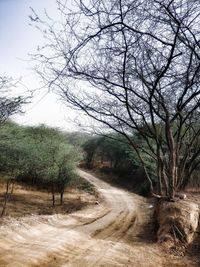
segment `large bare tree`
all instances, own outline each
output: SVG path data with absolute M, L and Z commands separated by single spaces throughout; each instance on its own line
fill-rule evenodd
M 200 128 L 199 116 L 200 94 L 200 9 L 199 0 L 89 0 L 87 1 L 57 1 L 60 16 L 60 20 L 54 20 L 47 15 L 46 20 L 40 19 L 34 12 L 31 17 L 32 21 L 41 23 L 39 27 L 47 41 L 43 47 L 38 47 L 38 53 L 34 56 L 37 61 L 37 70 L 50 87 L 57 90 L 62 95 L 66 102 L 83 111 L 89 116 L 103 125 L 125 136 L 139 158 L 149 181 L 152 194 L 174 199 L 175 193 L 180 187 L 185 185 L 200 162 L 200 142 L 199 138 Z M 156 173 L 159 185 L 156 192 L 146 167 L 144 153 L 151 157 L 157 165 Z M 139 132 L 149 149 L 142 148 L 131 136 L 135 132 Z

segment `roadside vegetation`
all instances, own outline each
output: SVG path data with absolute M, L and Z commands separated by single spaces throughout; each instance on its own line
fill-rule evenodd
M 85 159 L 84 163 L 86 168 L 98 171 L 102 173 L 104 177 L 107 176 L 110 181 L 122 186 L 126 187 L 128 189 L 143 195 L 146 195 L 150 196 L 150 187 L 145 173 L 143 167 L 136 154 L 132 148 L 129 143 L 126 142 L 126 139 L 117 134 L 112 134 L 105 136 L 94 136 L 88 139 L 82 146 L 85 153 Z M 148 148 L 143 140 L 142 136 L 135 134 L 129 137 L 135 141 L 141 149 L 141 154 L 145 160 L 146 167 L 154 187 L 158 189 L 159 185 L 157 178 L 156 167 L 155 162 L 151 159 L 150 154 L 150 150 L 148 153 Z M 186 175 L 189 171 L 186 167 L 186 174 L 183 176 L 186 177 L 182 180 L 181 191 L 188 190 L 192 190 L 198 192 L 200 189 L 200 179 L 199 177 L 200 169 L 197 167 L 194 172 L 190 178 Z
M 84 191 L 84 190 L 94 194 L 94 188 L 82 179 L 77 177 L 76 168 L 79 161 L 84 157 L 80 145 L 70 142 L 70 134 L 63 133 L 57 129 L 46 127 L 48 126 L 43 125 L 36 127 L 28 127 L 22 126 L 10 121 L 8 121 L 2 125 L 0 131 L 0 167 L 1 183 L 4 183 L 5 190 L 2 207 L 1 216 L 5 215 L 7 203 L 11 200 L 16 198 L 13 195 L 15 191 L 15 185 L 18 189 L 20 184 L 29 191 L 31 189 L 40 192 L 47 192 L 52 206 L 64 204 L 64 194 L 66 188 L 76 188 Z M 77 138 L 77 142 L 81 142 L 80 138 Z
M 184 176 L 183 183 L 179 191 L 175 195 L 175 200 L 169 202 L 164 199 L 154 199 L 153 203 L 154 209 L 154 218 L 153 227 L 156 233 L 158 242 L 167 244 L 171 251 L 179 253 L 183 253 L 185 247 L 195 239 L 194 245 L 199 249 L 199 232 L 198 227 L 200 200 L 199 201 L 200 189 L 200 169 L 197 167 L 190 178 L 186 175 Z M 83 145 L 83 149 L 85 152 L 85 159 L 84 164 L 90 171 L 106 181 L 127 189 L 133 192 L 138 193 L 144 196 L 151 197 L 151 190 L 141 163 L 138 159 L 131 146 L 127 143 L 125 138 L 121 138 L 120 135 L 114 134 L 110 134 L 106 136 L 94 136 L 87 140 Z M 156 166 L 150 157 L 145 156 L 145 160 L 147 169 L 155 189 L 159 189 L 159 184 L 157 179 Z M 130 136 L 141 148 L 141 155 L 143 155 L 143 148 L 147 153 L 147 148 L 141 136 L 137 134 Z M 195 145 L 199 146 L 199 142 Z M 186 174 L 188 171 L 186 168 Z

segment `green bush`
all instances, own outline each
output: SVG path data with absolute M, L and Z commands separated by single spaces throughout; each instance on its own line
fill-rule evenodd
M 11 122 L 9 122 L 0 128 L 0 170 L 10 174 L 12 177 L 27 184 L 45 189 L 52 192 L 53 205 L 54 203 L 54 195 L 56 192 L 60 193 L 61 205 L 63 201 L 63 195 L 65 187 L 74 176 L 77 163 L 82 159 L 82 153 L 79 147 L 69 144 L 66 134 L 56 129 L 42 125 L 37 127 L 23 127 Z

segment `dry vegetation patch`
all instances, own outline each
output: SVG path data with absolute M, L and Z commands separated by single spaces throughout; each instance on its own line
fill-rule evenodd
M 167 247 L 172 248 L 177 247 L 181 248 L 185 247 L 193 241 L 198 227 L 199 215 L 199 206 L 195 203 L 188 200 L 179 200 L 175 202 L 169 202 L 163 201 L 158 204 L 157 217 L 159 228 L 157 233 L 158 243 L 164 243 Z
M 32 188 L 23 186 L 18 184 L 15 185 L 13 194 L 9 198 L 6 209 L 5 217 L 21 217 L 29 215 L 48 215 L 60 213 L 65 214 L 81 209 L 88 205 L 95 204 L 98 197 L 98 195 L 94 189 L 90 187 L 87 188 L 86 183 L 80 184 L 76 187 L 75 185 L 70 187 L 65 190 L 64 199 L 64 204 L 62 205 L 59 204 L 59 196 L 56 200 L 56 204 L 54 207 L 52 206 L 51 195 L 50 193 Z M 0 183 L 0 207 L 2 208 L 4 200 L 5 190 L 5 185 Z

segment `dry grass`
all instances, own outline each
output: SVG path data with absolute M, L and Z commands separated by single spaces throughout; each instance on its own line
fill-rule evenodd
M 51 194 L 46 192 L 36 190 L 29 188 L 24 187 L 20 185 L 15 185 L 13 194 L 11 196 L 7 204 L 5 216 L 16 217 L 31 215 L 49 215 L 59 213 L 65 214 L 70 213 L 74 211 L 79 210 L 86 206 L 90 204 L 94 204 L 97 199 L 97 195 L 93 192 L 87 192 L 83 190 L 72 188 L 67 189 L 64 195 L 64 204 L 61 206 L 59 203 L 59 194 L 56 199 L 56 204 L 53 208 L 51 200 Z M 4 200 L 5 190 L 5 185 L 1 183 L 0 186 L 0 208 L 2 209 L 3 204 Z

